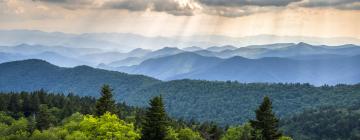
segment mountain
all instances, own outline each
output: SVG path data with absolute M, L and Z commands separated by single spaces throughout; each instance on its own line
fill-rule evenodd
M 223 60 L 220 59 L 215 57 L 207 57 L 201 56 L 197 54 L 189 52 L 184 52 L 186 53 L 181 53 L 169 56 L 150 59 L 146 60 L 140 64 L 136 66 L 126 67 L 121 67 L 117 68 L 117 70 L 128 73 L 132 73 L 148 75 L 149 76 L 156 77 L 160 79 L 167 80 L 176 78 L 177 75 L 179 75 L 198 70 L 203 70 L 215 65 Z
M 313 37 L 291 36 L 262 35 L 241 37 L 234 37 L 215 35 L 203 35 L 185 36 L 163 37 L 149 37 L 137 34 L 123 33 L 92 33 L 76 34 L 57 32 L 47 32 L 36 30 L 0 30 L 0 46 L 12 46 L 24 43 L 33 45 L 35 44 L 39 44 L 47 46 L 64 46 L 78 48 L 97 48 L 103 51 L 108 51 L 113 50 L 122 52 L 131 50 L 137 48 L 158 49 L 164 46 L 175 46 L 181 48 L 192 46 L 197 46 L 203 48 L 211 46 L 218 46 L 231 45 L 241 47 L 260 44 L 272 44 L 280 42 L 287 42 L 292 43 L 305 42 L 318 45 L 326 44 L 329 45 L 340 45 L 345 42 L 353 44 L 360 44 L 360 40 L 355 38 L 319 38 Z
M 239 56 L 249 58 L 261 58 L 263 53 L 265 53 L 269 51 L 269 49 L 265 48 L 260 48 L 246 47 L 242 47 L 232 50 L 225 50 L 215 54 L 215 56 L 223 58 L 229 58 L 235 56 Z
M 193 47 L 188 47 L 182 48 L 182 50 L 187 51 L 193 52 L 196 51 L 203 50 L 203 48 L 195 46 L 191 46 Z
M 219 52 L 227 50 L 233 50 L 238 48 L 230 45 L 226 45 L 224 46 L 215 46 L 207 48 L 206 50 L 214 52 Z
M 287 47 L 294 45 L 296 44 L 294 43 L 274 43 L 276 44 L 272 44 L 258 45 L 250 45 L 245 47 L 250 48 L 260 48 L 273 49 L 277 49 Z
M 292 83 L 296 82 L 305 83 L 309 83 L 317 85 L 330 84 L 348 83 L 350 84 L 360 82 L 360 79 L 356 79 L 354 76 L 359 74 L 360 64 L 358 63 L 360 60 L 360 55 L 357 56 L 337 59 L 332 59 L 308 60 L 304 61 L 300 60 L 295 60 L 284 58 L 272 58 L 250 59 L 239 57 L 234 57 L 226 60 L 204 71 L 195 71 L 178 78 L 206 79 L 207 80 L 236 80 L 242 82 L 288 82 Z
M 134 57 L 143 57 L 147 55 L 149 53 L 153 51 L 145 49 L 139 48 L 137 48 L 127 53 L 129 56 Z
M 157 50 L 147 54 L 145 57 L 146 58 L 153 58 L 167 56 L 177 54 L 185 51 L 182 50 L 174 47 L 164 47 L 164 48 Z
M 81 66 L 70 68 L 64 68 L 53 65 L 45 61 L 32 59 L 28 60 L 9 62 L 0 64 L 0 91 L 8 92 L 13 91 L 31 91 L 40 89 L 44 89 L 53 92 L 58 92 L 67 93 L 72 92 L 78 95 L 99 97 L 99 89 L 103 83 L 109 84 L 114 88 L 115 98 L 120 102 L 125 102 L 130 105 L 141 106 L 146 106 L 148 100 L 154 96 L 162 94 L 165 102 L 166 109 L 172 117 L 181 118 L 188 120 L 194 119 L 200 121 L 214 121 L 222 125 L 231 124 L 240 124 L 254 117 L 254 111 L 261 101 L 263 96 L 268 96 L 273 100 L 274 110 L 279 117 L 288 117 L 304 110 L 327 105 L 346 106 L 354 104 L 360 97 L 360 85 L 345 85 L 327 86 L 316 87 L 309 84 L 291 84 L 247 83 L 212 81 L 188 80 L 178 80 L 163 82 L 149 77 L 138 75 L 131 75 L 119 72 L 96 69 L 86 66 Z M 237 57 L 233 60 L 242 60 L 251 61 L 244 58 Z M 190 53 L 180 54 L 181 55 L 191 55 L 198 56 Z
M 120 52 L 114 51 L 109 51 L 111 52 L 92 53 L 93 54 L 82 55 L 76 58 L 83 60 L 86 60 L 93 63 L 97 64 L 102 63 L 111 63 L 111 62 L 120 60 L 124 59 L 128 57 L 128 55 L 129 54 Z
M 143 74 L 164 80 L 183 79 L 221 80 L 219 81 L 235 80 L 241 82 L 281 82 L 292 83 L 296 82 L 305 83 L 309 83 L 317 85 L 346 83 L 351 84 L 360 82 L 360 80 L 355 76 L 360 74 L 359 70 L 360 68 L 360 55 L 355 56 L 331 57 L 326 58 L 324 55 L 305 55 L 310 59 L 299 58 L 295 59 L 275 57 L 268 57 L 257 59 L 250 59 L 238 56 L 226 59 L 222 59 L 214 57 L 208 57 L 199 55 L 194 52 L 194 53 L 187 52 L 169 56 L 151 59 L 145 61 L 138 65 L 127 67 L 120 67 L 114 70 L 135 74 Z M 311 46 L 309 49 L 314 50 Z
M 79 66 L 71 68 L 64 68 L 53 65 L 45 61 L 34 59 L 27 60 L 10 62 L 0 64 L 0 91 L 31 91 L 40 89 L 44 89 L 49 91 L 53 91 L 66 93 L 73 92 L 83 96 L 99 96 L 99 87 L 104 84 L 108 84 L 112 86 L 117 94 L 116 97 L 123 97 L 131 91 L 132 92 L 144 87 L 161 82 L 156 79 L 144 76 L 136 75 L 130 75 L 123 73 L 92 68 L 87 66 Z
M 254 117 L 254 111 L 261 102 L 264 96 L 269 96 L 273 103 L 273 110 L 280 118 L 292 116 L 305 110 L 329 105 L 338 106 L 349 106 L 359 102 L 360 94 L 360 85 L 348 85 L 326 86 L 317 87 L 307 84 L 301 84 L 297 83 L 291 84 L 285 84 L 281 83 L 277 84 L 263 83 L 247 83 L 211 81 L 189 80 L 176 80 L 172 81 L 160 83 L 138 91 L 123 99 L 131 105 L 146 106 L 147 100 L 154 96 L 160 95 L 164 98 L 167 109 L 171 116 L 187 119 L 193 119 L 201 121 L 214 121 L 222 125 L 231 124 L 240 124 Z
M 316 46 L 301 42 L 300 43 L 290 46 L 282 48 L 271 50 L 268 51 L 262 54 L 261 53 L 261 57 L 291 57 L 301 55 L 307 55 L 326 54 L 346 55 L 350 56 L 353 55 L 359 55 L 360 53 L 360 47 L 355 45 L 351 45 L 331 46 L 323 46 L 325 45 Z
M 0 52 L 14 53 L 18 54 L 29 55 L 38 54 L 44 52 L 53 52 L 57 53 L 61 55 L 68 56 L 72 56 L 83 55 L 98 52 L 102 51 L 101 50 L 93 48 L 75 48 L 59 46 L 52 46 L 36 45 L 22 44 L 18 44 L 20 45 L 10 46 L 0 46 Z
M 45 60 L 53 64 L 64 67 L 72 67 L 80 65 L 91 65 L 92 63 L 76 59 L 76 58 L 67 57 L 56 53 L 54 52 L 43 52 L 38 54 L 25 56 L 24 59 L 38 59 Z
M 71 67 L 81 65 L 91 65 L 91 63 L 90 63 L 76 59 L 76 58 L 67 57 L 54 52 L 46 51 L 48 52 L 43 52 L 35 54 L 27 54 L 9 53 L 1 53 L 0 51 L 0 63 L 12 61 L 30 59 L 38 59 L 45 60 L 49 62 L 60 66 L 67 67 Z
M 8 53 L 0 52 L 0 63 L 11 61 L 20 60 L 24 58 L 26 56 L 24 56 L 20 54 L 16 54 Z
M 144 61 L 144 58 L 136 57 L 127 57 L 127 58 L 120 60 L 112 62 L 106 65 L 111 67 L 112 67 L 112 68 L 124 66 L 128 66 L 137 65 Z

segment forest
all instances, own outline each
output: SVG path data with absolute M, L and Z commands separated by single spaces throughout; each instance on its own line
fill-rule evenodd
M 265 97 L 262 103 L 256 111 L 256 119 L 251 120 L 243 125 L 222 127 L 213 122 L 205 122 L 187 121 L 179 119 L 175 119 L 168 116 L 163 101 L 162 96 L 156 96 L 149 101 L 148 107 L 142 108 L 128 106 L 124 103 L 116 103 L 113 97 L 113 91 L 110 86 L 104 85 L 101 89 L 100 98 L 96 99 L 93 97 L 82 97 L 71 94 L 66 95 L 60 94 L 49 93 L 43 90 L 31 92 L 20 92 L 0 93 L 1 106 L 0 111 L 0 139 L 10 140 L 42 140 L 53 140 L 64 139 L 68 140 L 77 139 L 115 139 L 144 140 L 216 140 L 249 139 L 268 140 L 275 139 L 288 140 L 292 138 L 284 135 L 279 129 L 279 120 L 272 111 L 272 106 L 269 98 Z
M 347 85 L 343 84 L 316 86 L 305 83 L 244 83 L 236 81 L 213 81 L 184 79 L 182 80 L 162 81 L 149 77 L 141 75 L 134 75 L 123 73 L 98 69 L 86 66 L 80 66 L 72 68 L 65 68 L 56 66 L 41 60 L 26 60 L 4 63 L 0 64 L 0 91 L 7 92 L 35 91 L 41 89 L 53 93 L 78 95 L 82 97 L 89 96 L 97 98 L 100 97 L 99 88 L 105 83 L 110 85 L 114 90 L 114 100 L 120 103 L 125 102 L 128 106 L 146 107 L 149 100 L 155 96 L 162 95 L 167 112 L 169 116 L 175 119 L 192 120 L 202 122 L 213 121 L 223 127 L 233 125 L 240 125 L 245 123 L 250 119 L 256 116 L 254 111 L 261 102 L 264 96 L 268 96 L 272 100 L 275 114 L 280 118 L 286 118 L 292 115 L 301 113 L 305 110 L 316 109 L 323 106 L 348 107 L 359 102 L 360 96 L 360 84 Z

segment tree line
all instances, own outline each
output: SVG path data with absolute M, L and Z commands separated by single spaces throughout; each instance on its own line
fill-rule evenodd
M 75 139 L 109 139 L 150 140 L 234 140 L 275 140 L 279 139 L 283 140 L 287 140 L 292 138 L 284 136 L 279 130 L 279 122 L 272 110 L 272 103 L 268 97 L 264 97 L 263 101 L 256 111 L 256 118 L 240 126 L 232 126 L 225 129 L 211 122 L 206 122 L 186 121 L 169 117 L 165 109 L 162 96 L 156 96 L 151 99 L 147 108 L 140 108 L 128 106 L 124 103 L 116 103 L 113 97 L 113 91 L 109 85 L 104 85 L 101 89 L 99 100 L 92 97 L 82 97 L 71 94 L 66 95 L 49 93 L 43 90 L 33 92 L 9 93 L 0 93 L 0 100 L 1 106 L 0 111 L 0 139 L 37 139 L 64 139 L 68 140 Z

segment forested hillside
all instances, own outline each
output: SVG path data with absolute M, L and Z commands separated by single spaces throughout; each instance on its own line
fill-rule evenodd
M 141 75 L 131 75 L 119 72 L 110 71 L 92 68 L 88 66 L 79 66 L 72 68 L 64 68 L 53 65 L 45 61 L 36 59 L 29 59 L 31 60 L 16 61 L 0 64 L 0 91 L 30 91 L 42 89 L 49 91 L 61 92 L 65 94 L 72 92 L 78 95 L 85 96 L 92 96 L 97 97 L 98 89 L 101 85 L 106 84 L 113 86 L 116 93 L 119 93 L 118 97 L 123 97 L 127 93 L 132 92 L 147 86 L 160 82 L 159 80 Z
M 282 128 L 286 134 L 291 135 L 294 139 L 305 140 L 323 139 L 330 140 L 346 140 L 356 140 L 360 139 L 360 99 L 357 103 L 353 104 L 349 107 L 329 106 L 322 107 L 315 109 L 305 111 L 299 114 L 293 115 L 293 117 L 286 118 L 282 120 Z
M 277 115 L 284 117 L 292 114 L 301 112 L 305 109 L 315 108 L 321 106 L 331 105 L 338 106 L 348 106 L 357 102 L 360 97 L 360 85 L 348 85 L 326 86 L 317 87 L 307 84 L 281 84 L 251 83 L 247 84 L 235 82 L 215 82 L 191 80 L 175 80 L 154 85 L 134 93 L 121 100 L 123 100 L 132 105 L 145 105 L 144 102 L 152 97 L 160 94 L 164 97 L 165 103 L 169 111 L 170 115 L 189 119 L 193 119 L 201 121 L 212 120 L 221 124 L 240 124 L 253 117 L 254 113 L 252 112 L 263 96 L 268 96 L 273 99 L 274 109 Z
M 170 116 L 187 120 L 208 121 L 214 121 L 222 125 L 241 124 L 254 116 L 253 111 L 264 96 L 269 96 L 273 101 L 276 114 L 280 117 L 287 117 L 292 114 L 301 112 L 305 109 L 309 109 L 327 105 L 342 106 L 348 106 L 356 102 L 360 95 L 360 84 L 348 85 L 326 86 L 316 87 L 309 84 L 288 84 L 252 83 L 224 82 L 192 80 L 179 80 L 164 82 L 146 76 L 134 75 L 130 75 L 123 73 L 92 68 L 85 66 L 81 66 L 73 68 L 63 68 L 52 65 L 44 61 L 36 60 L 27 60 L 0 64 L 0 91 L 31 91 L 41 89 L 49 91 L 60 92 L 65 94 L 72 92 L 77 95 L 98 97 L 99 87 L 103 84 L 108 84 L 114 87 L 115 97 L 118 102 L 125 102 L 131 105 L 138 106 L 142 106 L 146 105 L 147 101 L 153 97 L 162 94 L 165 104 Z

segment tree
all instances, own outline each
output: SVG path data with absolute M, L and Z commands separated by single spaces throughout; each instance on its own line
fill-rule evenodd
M 48 108 L 46 104 L 42 104 L 41 106 L 40 104 L 40 110 L 37 116 L 36 121 L 37 123 L 36 124 L 38 129 L 43 130 L 44 130 L 50 127 L 51 125 L 51 115 L 52 115 Z
M 96 105 L 96 115 L 99 116 L 100 116 L 106 113 L 107 112 L 116 113 L 115 108 L 115 102 L 112 97 L 113 97 L 112 91 L 114 90 L 112 89 L 111 89 L 109 85 L 103 85 L 101 91 L 101 97 L 97 100 Z
M 7 108 L 7 110 L 12 112 L 12 116 L 16 118 L 19 118 L 20 117 L 18 113 L 21 111 L 21 105 L 19 96 L 16 94 L 11 94 L 9 104 Z
M 194 131 L 189 128 L 185 128 L 180 130 L 179 131 L 178 136 L 179 140 L 203 140 L 203 139 L 199 133 Z
M 99 139 L 114 140 L 114 139 L 119 140 L 136 140 L 140 139 L 140 134 L 135 129 L 134 125 L 131 123 L 127 123 L 124 121 L 118 118 L 115 114 L 111 114 L 107 111 L 105 114 L 99 117 L 94 117 L 90 115 L 85 116 L 83 120 L 83 121 L 80 122 L 80 129 L 83 133 L 77 135 L 82 135 L 82 137 L 87 137 Z
M 250 125 L 251 124 L 247 123 L 241 126 L 234 127 L 230 127 L 222 137 L 221 140 L 251 140 L 252 138 L 252 134 L 250 133 L 254 130 L 253 129 Z
M 276 117 L 272 111 L 272 104 L 268 96 L 264 97 L 264 98 L 262 103 L 256 111 L 256 120 L 252 120 L 250 121 L 251 125 L 254 129 L 253 134 L 254 139 L 270 140 L 274 140 L 279 139 L 282 135 L 278 130 L 279 125 L 279 121 Z M 258 133 L 260 133 L 261 134 L 261 138 L 259 138 L 255 135 Z
M 145 115 L 145 121 L 143 125 L 142 134 L 142 140 L 163 140 L 165 139 L 168 126 L 168 120 L 167 115 L 165 111 L 164 105 L 161 96 L 157 96 L 150 100 L 150 106 L 147 110 L 147 111 Z

